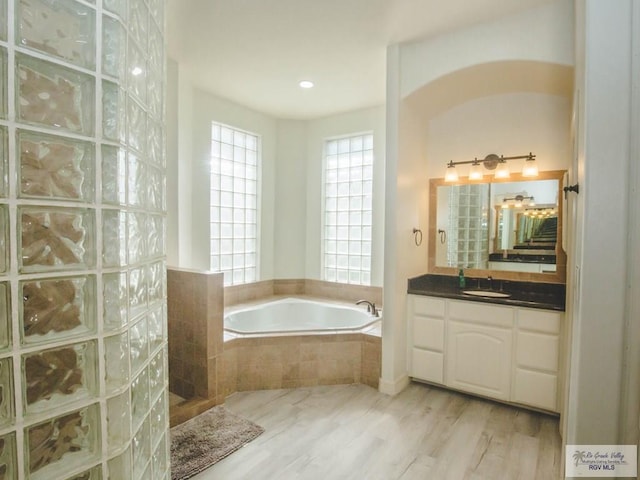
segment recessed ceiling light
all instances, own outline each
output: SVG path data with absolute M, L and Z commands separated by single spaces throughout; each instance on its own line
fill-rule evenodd
M 142 68 L 137 66 L 136 66 L 131 70 L 132 75 L 137 76 L 141 75 L 143 72 Z
M 309 89 L 313 87 L 314 85 L 315 84 L 311 81 L 307 80 L 304 80 L 299 82 L 299 86 L 304 89 Z

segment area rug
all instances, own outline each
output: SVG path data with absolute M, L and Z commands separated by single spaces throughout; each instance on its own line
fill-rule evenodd
M 246 419 L 240 417 L 226 410 L 223 405 L 219 405 L 181 424 L 170 429 L 171 443 L 171 480 L 185 480 L 208 468 L 254 439 L 265 431 L 262 427 Z

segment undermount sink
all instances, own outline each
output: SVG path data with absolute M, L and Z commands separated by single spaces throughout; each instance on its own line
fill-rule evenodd
M 508 293 L 494 291 L 490 290 L 464 290 L 463 293 L 469 295 L 484 297 L 495 298 L 508 298 L 512 295 Z

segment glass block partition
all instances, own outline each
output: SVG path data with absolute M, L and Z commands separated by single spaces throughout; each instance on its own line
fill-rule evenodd
M 164 0 L 0 0 L 0 479 L 170 479 L 167 384 L 166 272 L 164 250 L 165 203 L 164 116 L 165 56 L 164 37 Z

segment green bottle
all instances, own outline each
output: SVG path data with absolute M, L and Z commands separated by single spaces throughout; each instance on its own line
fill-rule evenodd
M 459 287 L 461 288 L 465 288 L 466 286 L 466 280 L 465 278 L 463 269 L 461 268 L 459 271 Z

